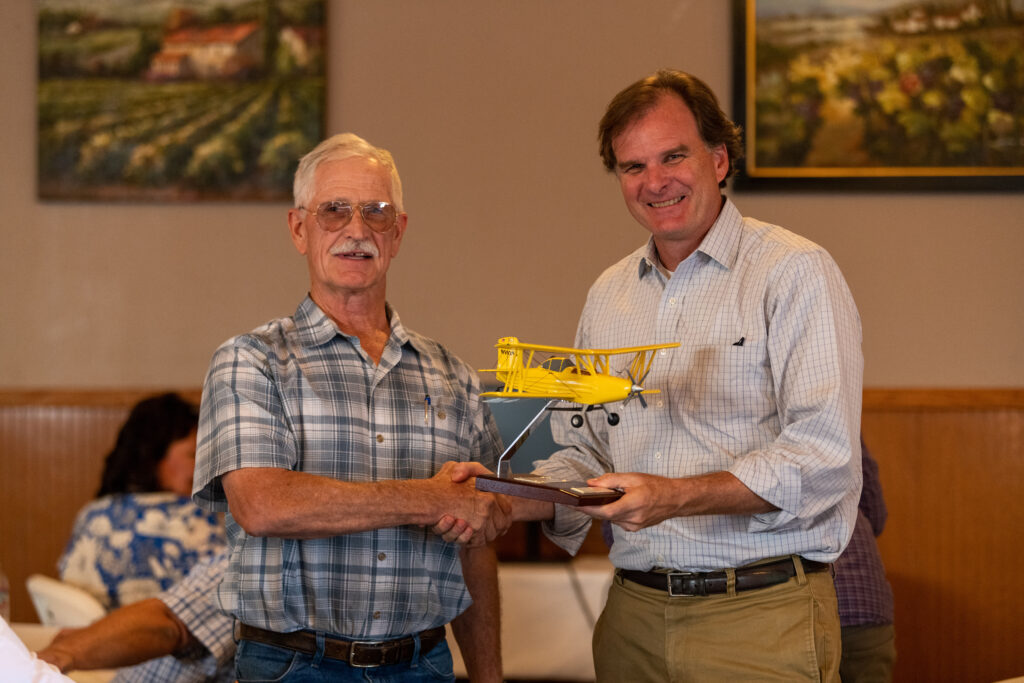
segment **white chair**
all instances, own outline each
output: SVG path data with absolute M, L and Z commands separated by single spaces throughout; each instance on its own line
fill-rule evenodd
M 68 627 L 78 627 L 87 626 L 106 614 L 104 607 L 97 599 L 87 592 L 77 587 L 41 574 L 33 574 L 26 579 L 27 589 L 42 624 L 47 626 Z

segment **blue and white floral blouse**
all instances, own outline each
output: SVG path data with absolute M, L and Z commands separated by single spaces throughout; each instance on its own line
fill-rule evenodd
M 181 580 L 195 563 L 226 549 L 224 528 L 217 514 L 205 511 L 188 499 L 169 492 L 108 495 L 88 503 L 77 515 L 71 538 L 58 565 L 62 580 L 80 587 L 94 595 L 108 610 L 154 596 Z

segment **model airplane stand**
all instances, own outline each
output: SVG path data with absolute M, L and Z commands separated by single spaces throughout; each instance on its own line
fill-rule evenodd
M 602 505 L 615 501 L 623 495 L 624 491 L 609 488 L 588 486 L 585 481 L 559 480 L 532 474 L 515 475 L 511 473 L 511 458 L 528 437 L 560 400 L 553 399 L 548 401 L 500 456 L 498 460 L 496 475 L 481 475 L 476 478 L 476 486 L 478 490 L 550 502 L 558 504 L 574 506 Z

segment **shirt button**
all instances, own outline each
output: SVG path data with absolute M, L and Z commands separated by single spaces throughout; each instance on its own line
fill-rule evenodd
M 375 611 L 372 616 L 373 616 L 373 619 L 380 619 L 381 617 L 381 612 L 379 611 Z
M 446 419 L 446 414 L 444 410 L 439 410 L 437 414 L 437 417 L 442 420 Z
M 663 407 L 664 403 L 662 400 L 658 400 L 656 403 L 656 407 Z
M 378 443 L 382 443 L 384 440 L 384 436 L 381 434 L 377 434 L 376 439 Z
M 655 458 L 659 460 L 662 458 L 662 454 L 660 452 L 656 452 L 655 454 Z
M 669 300 L 669 304 L 674 306 L 677 302 L 677 300 L 675 297 L 671 297 Z
M 664 556 L 659 554 L 656 559 L 659 565 L 664 565 L 665 561 Z
M 386 553 L 382 552 L 380 552 L 376 558 L 380 561 L 384 561 L 386 558 Z

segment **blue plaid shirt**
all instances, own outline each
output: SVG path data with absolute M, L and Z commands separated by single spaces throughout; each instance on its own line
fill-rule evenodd
M 214 354 L 203 389 L 194 490 L 196 502 L 216 510 L 229 510 L 219 477 L 227 472 L 246 467 L 278 467 L 351 482 L 430 478 L 447 461 L 478 461 L 493 469 L 500 450 L 500 437 L 490 412 L 481 399 L 478 374 L 439 344 L 404 328 L 395 312 L 388 308 L 391 333 L 378 366 L 366 355 L 355 338 L 344 335 L 308 296 L 292 317 L 278 319 L 225 343 Z M 230 563 L 217 597 L 223 609 L 247 624 L 279 632 L 313 629 L 358 639 L 387 639 L 448 623 L 470 605 L 456 545 L 444 541 L 426 528 L 410 525 L 309 540 L 249 536 L 227 512 Z
M 779 510 L 759 515 L 709 515 L 677 517 L 630 534 L 615 525 L 611 559 L 618 568 L 645 570 L 660 566 L 685 571 L 706 571 L 740 566 L 767 558 L 796 554 L 815 561 L 832 562 L 849 540 L 856 519 L 860 480 L 859 435 L 863 369 L 860 320 L 852 296 L 835 262 L 820 246 L 781 228 L 742 216 L 728 199 L 701 245 L 667 277 L 650 242 L 604 272 L 591 289 L 578 327 L 577 347 L 610 348 L 679 341 L 681 347 L 659 351 L 644 386 L 662 393 L 646 396 L 647 409 L 637 401 L 611 407 L 622 416 L 619 425 L 610 428 L 602 411 L 591 412 L 583 428 L 570 428 L 565 413 L 552 418 L 554 440 L 570 447 L 536 464 L 542 473 L 569 479 L 583 479 L 608 471 L 649 473 L 673 479 L 726 470 Z M 581 543 L 591 518 L 557 505 L 555 519 L 547 528 L 563 547 L 574 549 Z M 611 357 L 612 370 L 626 377 L 628 356 Z

